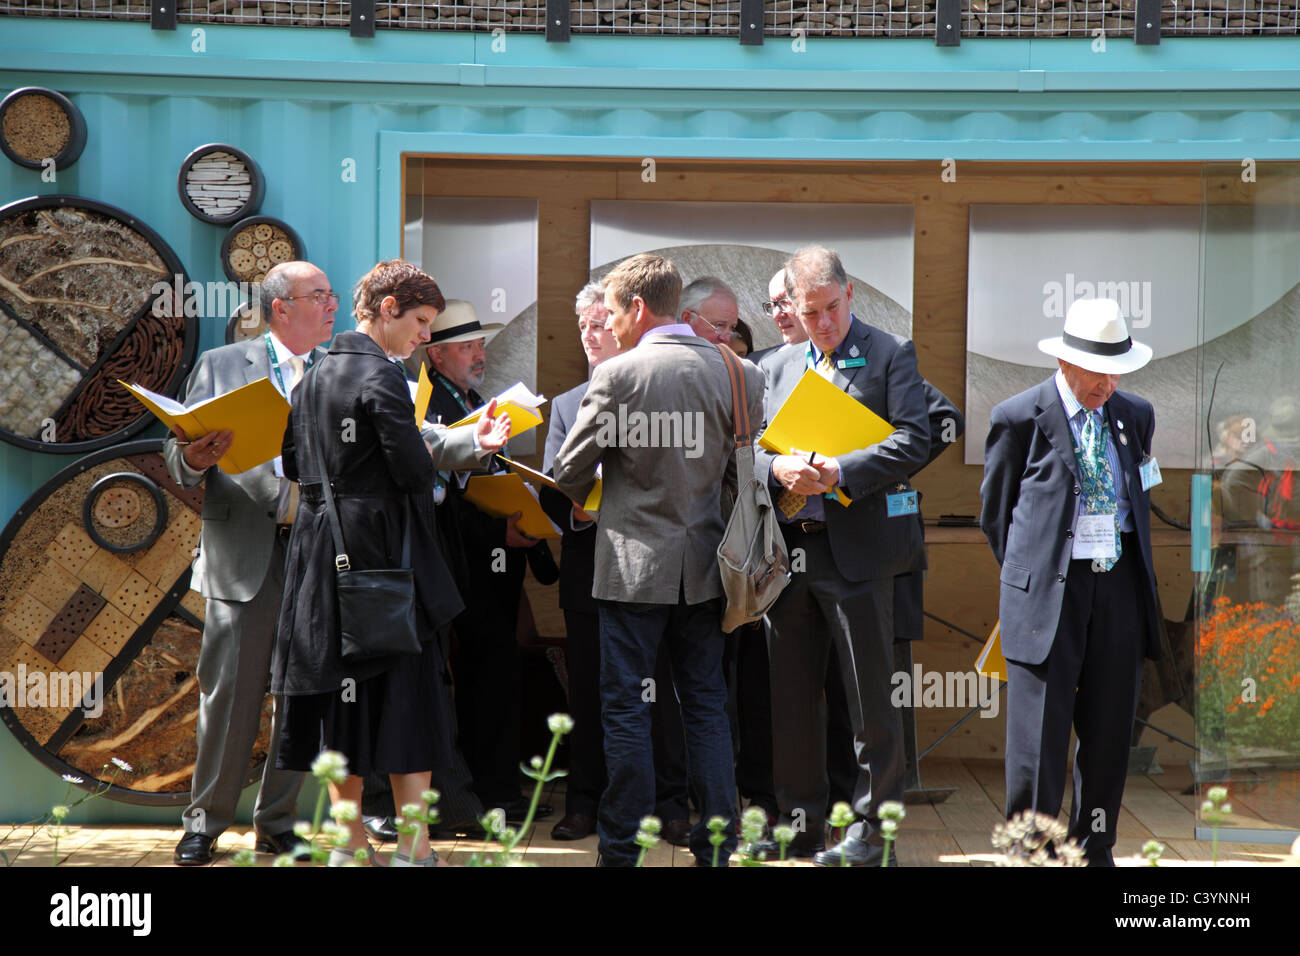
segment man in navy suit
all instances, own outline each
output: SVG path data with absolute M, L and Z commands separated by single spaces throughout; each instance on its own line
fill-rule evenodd
M 1050 379 L 997 405 L 991 412 L 985 454 L 981 524 L 1000 566 L 1001 647 L 1008 664 L 1006 772 L 1008 818 L 1028 808 L 1055 818 L 1061 808 L 1071 722 L 1077 733 L 1070 835 L 1082 844 L 1089 865 L 1110 866 L 1144 657 L 1158 657 L 1160 625 L 1151 549 L 1149 489 L 1160 480 L 1150 452 L 1155 420 L 1151 403 L 1116 389 L 1119 375 L 1142 367 L 1151 359 L 1151 348 L 1131 340 L 1120 308 L 1110 300 L 1079 300 L 1070 307 L 1062 336 L 1041 340 L 1038 348 L 1058 359 L 1059 371 Z
M 756 447 L 755 464 L 760 478 L 769 482 L 788 549 L 801 552 L 805 563 L 767 615 L 776 795 L 782 816 L 806 825 L 790 848 L 795 855 L 812 856 L 819 865 L 879 866 L 884 852 L 877 812 L 882 801 L 902 799 L 904 761 L 900 713 L 891 704 L 894 575 L 912 570 L 923 544 L 907 477 L 926 463 L 930 440 L 926 395 L 911 342 L 862 323 L 851 314 L 852 286 L 835 251 L 819 246 L 798 251 L 785 267 L 786 288 L 809 339 L 807 346 L 788 345 L 764 361 L 766 419 L 770 421 L 809 368 L 892 424 L 895 430 L 884 440 L 830 459 L 823 449 L 804 449 L 801 455 L 776 455 Z M 823 689 L 830 673 L 832 648 L 850 717 L 857 771 L 852 803 L 858 818 L 838 847 L 823 849 L 828 794 L 826 764 Z M 846 508 L 831 492 L 838 486 L 852 501 Z

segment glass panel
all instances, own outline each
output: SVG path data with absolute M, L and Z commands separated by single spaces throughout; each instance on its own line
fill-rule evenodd
M 1300 164 L 1243 162 L 1205 167 L 1199 366 L 1201 433 L 1198 438 L 1202 494 L 1194 496 L 1193 519 L 1208 535 L 1209 550 L 1195 566 L 1197 585 L 1196 700 L 1198 804 L 1214 784 L 1227 786 L 1232 812 L 1219 823 L 1232 837 L 1289 842 L 1300 830 L 1300 560 L 1300 375 L 1300 284 Z M 1214 816 L 1200 813 L 1198 836 L 1208 836 Z

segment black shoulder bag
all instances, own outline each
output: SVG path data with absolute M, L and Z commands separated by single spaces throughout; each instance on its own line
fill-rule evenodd
M 317 429 L 317 374 L 313 370 L 308 390 L 307 431 L 311 456 L 316 460 L 335 550 L 336 587 L 341 657 L 346 664 L 380 657 L 421 653 L 421 645 L 417 633 L 414 600 L 414 578 L 411 563 L 411 516 L 408 500 L 405 505 L 403 524 L 402 569 L 352 570 L 344 544 L 341 527 Z

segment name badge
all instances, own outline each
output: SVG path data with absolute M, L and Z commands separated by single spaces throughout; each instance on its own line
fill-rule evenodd
M 1094 515 L 1080 515 L 1076 524 L 1072 555 L 1073 559 L 1114 559 L 1118 557 L 1116 547 L 1116 513 Z
M 886 495 L 887 517 L 894 517 L 918 514 L 917 492 L 913 490 Z
M 1146 491 L 1153 487 L 1162 483 L 1162 478 L 1157 460 L 1149 454 L 1139 465 L 1142 489 Z
M 861 367 L 865 366 L 866 362 L 865 357 L 857 357 L 855 358 L 845 359 L 837 361 L 836 365 L 841 370 Z

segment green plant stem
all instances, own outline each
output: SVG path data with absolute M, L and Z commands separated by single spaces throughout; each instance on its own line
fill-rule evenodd
M 502 844 L 507 854 L 519 843 L 531 828 L 537 807 L 540 802 L 545 782 L 548 776 L 563 733 L 553 732 L 552 740 L 548 749 L 543 765 L 536 778 L 536 782 L 531 800 L 524 822 L 520 825 L 515 838 L 508 846 Z
M 882 868 L 885 868 L 889 866 L 890 854 L 892 846 L 893 840 L 886 838 L 884 840 L 884 851 L 882 863 Z
M 648 847 L 642 845 L 635 865 L 636 868 L 641 868 L 648 851 Z

